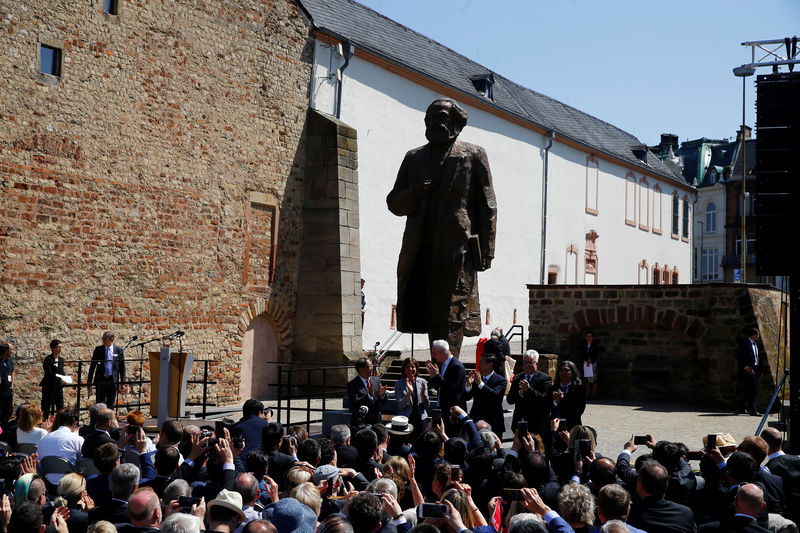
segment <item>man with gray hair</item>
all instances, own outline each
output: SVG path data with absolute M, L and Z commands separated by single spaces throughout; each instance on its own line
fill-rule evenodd
M 350 445 L 351 433 L 350 426 L 343 424 L 332 426 L 330 438 L 336 452 L 336 465 L 340 467 L 353 463 L 356 459 L 358 454 L 356 449 Z
M 511 517 L 508 528 L 508 533 L 547 533 L 548 530 L 539 515 L 529 512 L 519 513 Z
M 607 522 L 599 529 L 600 533 L 631 533 L 631 528 L 624 522 L 620 520 L 611 520 Z
M 84 438 L 94 431 L 97 418 L 97 416 L 102 410 L 107 408 L 107 405 L 104 403 L 95 403 L 88 408 L 89 418 L 89 425 L 81 426 L 79 430 L 79 435 Z
M 546 434 L 549 422 L 552 387 L 552 380 L 548 374 L 538 370 L 539 353 L 534 350 L 528 350 L 523 357 L 523 367 L 522 372 L 516 375 L 513 379 L 506 399 L 508 403 L 515 406 L 512 421 L 511 431 L 515 431 L 520 420 L 527 420 L 530 433 L 536 433 L 542 436 Z
M 398 491 L 396 483 L 392 480 L 387 478 L 376 478 L 369 482 L 366 491 L 379 495 L 384 494 L 391 494 L 396 499 L 398 495 Z
M 450 421 L 450 409 L 455 406 L 461 407 L 466 412 L 466 398 L 465 383 L 466 373 L 464 365 L 451 354 L 448 342 L 444 340 L 434 340 L 431 349 L 431 355 L 432 361 L 426 361 L 426 367 L 430 377 L 429 386 L 439 391 L 438 406 L 441 410 L 446 433 L 454 434 L 458 427 Z
M 94 523 L 101 520 L 107 520 L 113 524 L 130 522 L 128 510 L 128 499 L 137 487 L 140 477 L 140 473 L 139 468 L 130 463 L 123 463 L 114 468 L 111 474 L 109 483 L 111 490 L 111 501 L 107 504 L 96 507 L 89 511 L 89 523 Z
M 204 529 L 204 526 L 201 519 L 193 515 L 182 513 L 176 513 L 167 517 L 161 524 L 161 533 L 200 533 L 200 531 Z

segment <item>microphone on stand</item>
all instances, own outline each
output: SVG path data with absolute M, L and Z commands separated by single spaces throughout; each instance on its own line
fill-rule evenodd
M 185 335 L 185 332 L 181 330 L 178 330 L 172 335 L 177 338 L 182 337 Z

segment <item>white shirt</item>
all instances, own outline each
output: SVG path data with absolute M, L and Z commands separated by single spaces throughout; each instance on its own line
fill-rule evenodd
M 74 468 L 81 457 L 81 450 L 84 440 L 77 432 L 73 432 L 68 426 L 62 426 L 57 429 L 44 436 L 39 442 L 38 451 L 39 459 L 49 456 L 55 456 L 65 458 Z M 63 475 L 61 474 L 47 475 L 47 479 L 52 483 L 57 485 Z
M 48 432 L 44 429 L 39 427 L 35 427 L 27 432 L 17 428 L 17 442 L 20 444 L 36 444 L 38 445 L 40 441 Z

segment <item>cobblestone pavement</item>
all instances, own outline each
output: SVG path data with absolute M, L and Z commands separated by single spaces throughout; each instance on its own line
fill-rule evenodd
M 639 435 L 650 434 L 657 440 L 666 440 L 685 443 L 691 451 L 702 448 L 702 437 L 710 433 L 729 433 L 739 442 L 743 437 L 754 434 L 762 418 L 745 415 L 735 415 L 731 411 L 701 410 L 694 406 L 648 402 L 606 402 L 600 401 L 589 403 L 582 419 L 584 424 L 594 427 L 598 433 L 597 452 L 615 460 L 623 445 L 633 434 Z M 646 453 L 646 447 L 642 446 L 633 454 L 634 460 L 639 454 Z M 777 421 L 778 414 L 770 414 L 768 421 Z

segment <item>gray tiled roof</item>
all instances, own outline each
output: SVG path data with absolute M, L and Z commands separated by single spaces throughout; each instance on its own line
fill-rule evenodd
M 463 56 L 441 44 L 390 19 L 352 0 L 297 0 L 309 14 L 316 29 L 340 39 L 347 39 L 359 48 L 449 86 L 463 93 L 483 98 L 469 79 L 477 75 L 490 73 L 489 69 Z M 486 99 L 488 104 L 519 117 L 533 124 L 556 132 L 556 137 L 566 137 L 590 148 L 685 185 L 685 181 L 675 169 L 654 157 L 648 157 L 646 163 L 638 159 L 631 148 L 645 145 L 632 135 L 608 123 L 547 96 L 522 86 L 494 73 L 493 101 Z

